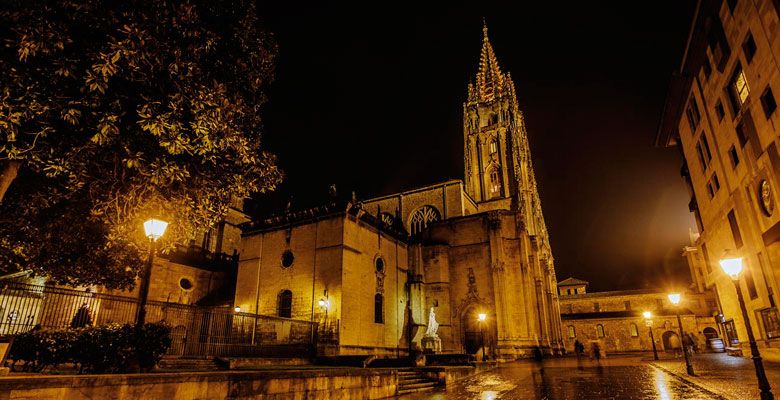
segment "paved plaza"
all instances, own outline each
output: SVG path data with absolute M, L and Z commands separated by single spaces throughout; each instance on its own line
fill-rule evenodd
M 663 360 L 656 364 L 645 356 L 611 357 L 603 360 L 599 363 L 585 359 L 579 362 L 573 358 L 545 360 L 542 364 L 526 361 L 499 365 L 496 369 L 469 378 L 459 382 L 445 391 L 421 393 L 399 397 L 406 400 L 473 399 L 489 400 L 496 399 L 511 399 L 515 400 L 534 399 L 554 400 L 563 399 L 661 399 L 666 400 L 699 399 L 738 399 L 742 400 L 758 398 L 752 369 L 744 368 L 743 361 L 752 367 L 751 361 L 720 355 L 697 355 L 697 362 L 701 367 L 702 376 L 697 380 L 691 380 L 677 373 L 686 371 L 681 359 Z M 703 373 L 736 366 L 727 372 L 709 379 Z M 770 382 L 774 384 L 773 377 L 780 376 L 780 370 L 770 372 Z M 725 390 L 729 386 L 734 390 Z M 716 386 L 713 381 L 720 381 Z

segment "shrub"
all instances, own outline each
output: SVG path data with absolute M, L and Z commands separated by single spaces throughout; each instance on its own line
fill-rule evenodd
M 54 366 L 65 363 L 71 362 L 76 334 L 75 330 L 63 330 L 59 331 L 33 331 L 17 335 L 14 340 L 9 357 L 15 366 L 18 361 L 24 361 L 24 370 L 29 371 L 40 371 L 47 367 Z
M 140 331 L 131 325 L 110 324 L 100 326 L 50 331 L 31 331 L 16 336 L 9 355 L 14 367 L 20 361 L 24 362 L 23 371 L 39 371 L 65 363 L 79 364 L 79 372 L 94 373 L 127 372 L 137 364 L 143 371 L 153 368 L 171 345 L 170 328 L 163 323 L 145 324 Z
M 136 346 L 139 365 L 142 371 L 151 370 L 160 360 L 170 347 L 172 343 L 171 336 L 171 329 L 169 325 L 162 323 L 146 324 L 143 328 Z

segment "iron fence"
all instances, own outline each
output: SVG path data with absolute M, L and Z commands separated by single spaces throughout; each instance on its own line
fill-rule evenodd
M 148 301 L 147 306 L 147 322 L 165 322 L 172 327 L 172 344 L 167 353 L 172 356 L 240 356 L 291 357 L 311 354 L 317 335 L 323 333 L 315 322 L 246 313 L 237 313 L 228 307 L 202 307 L 175 303 Z M 134 323 L 139 301 L 135 298 L 62 288 L 8 281 L 0 284 L 0 335 L 18 334 L 34 329 L 57 329 L 114 323 Z

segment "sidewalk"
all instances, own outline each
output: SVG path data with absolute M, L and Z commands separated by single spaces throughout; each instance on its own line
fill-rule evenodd
M 651 360 L 651 364 L 656 366 L 683 379 L 726 398 L 743 400 L 760 398 L 758 386 L 753 363 L 751 359 L 731 356 L 721 353 L 695 354 L 692 359 L 693 368 L 696 376 L 687 375 L 684 358 L 663 358 L 658 361 Z M 764 365 L 769 383 L 776 398 L 780 393 L 780 363 L 771 363 L 764 360 Z

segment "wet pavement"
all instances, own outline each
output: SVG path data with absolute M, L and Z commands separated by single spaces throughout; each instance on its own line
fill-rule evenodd
M 666 400 L 691 399 L 721 399 L 718 395 L 686 382 L 663 370 L 653 366 L 637 357 L 619 357 L 602 360 L 599 364 L 586 359 L 579 362 L 572 358 L 548 360 L 541 364 L 528 361 L 500 364 L 496 369 L 467 378 L 454 384 L 446 391 L 431 392 L 402 396 L 398 399 L 411 400 L 476 399 L 483 400 L 506 399 L 518 400 L 533 399 L 548 400 L 571 399 L 658 399 Z
M 694 377 L 688 376 L 685 367 L 684 360 L 680 358 L 663 359 L 654 363 L 665 370 L 706 389 L 719 394 L 726 398 L 743 400 L 760 398 L 755 369 L 751 359 L 731 356 L 724 353 L 707 353 L 703 354 L 695 354 L 692 359 L 693 368 L 695 373 Z M 776 398 L 780 393 L 780 363 L 764 360 L 765 371 L 772 390 Z

